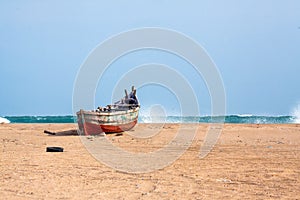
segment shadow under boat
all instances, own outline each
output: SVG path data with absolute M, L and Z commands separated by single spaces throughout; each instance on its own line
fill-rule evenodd
M 76 129 L 70 129 L 72 130 L 60 131 L 56 132 L 45 130 L 44 131 L 45 134 L 52 136 L 77 136 L 81 135 L 79 134 L 80 132 Z M 115 134 L 115 136 L 122 136 L 123 134 L 124 133 L 116 132 L 112 132 L 110 133 L 105 133 L 108 134 Z M 83 134 L 82 136 L 84 136 Z

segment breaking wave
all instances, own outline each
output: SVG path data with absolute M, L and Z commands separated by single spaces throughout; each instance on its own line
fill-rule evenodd
M 294 109 L 292 112 L 292 115 L 294 119 L 294 123 L 300 123 L 300 103 L 298 103 L 298 104 Z
M 0 117 L 0 124 L 6 123 L 10 123 L 10 121 L 8 119 Z

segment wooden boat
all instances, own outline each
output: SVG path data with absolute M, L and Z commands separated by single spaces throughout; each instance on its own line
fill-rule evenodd
M 132 86 L 132 91 L 128 97 L 126 89 L 125 91 L 125 97 L 119 101 L 112 105 L 108 105 L 104 108 L 98 107 L 96 110 L 90 111 L 81 110 L 75 114 L 77 114 L 77 118 L 79 129 L 81 135 L 96 135 L 106 133 L 116 133 L 126 131 L 132 129 L 137 123 L 140 106 L 136 97 L 136 90 Z

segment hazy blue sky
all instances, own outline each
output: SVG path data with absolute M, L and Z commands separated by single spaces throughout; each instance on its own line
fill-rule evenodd
M 278 115 L 285 115 L 290 113 L 300 100 L 299 88 L 300 84 L 300 1 L 253 0 L 243 1 L 238 0 L 220 1 L 209 0 L 205 1 L 155 1 L 78 1 L 23 1 L 0 1 L 0 71 L 1 99 L 0 116 L 9 115 L 39 115 L 72 114 L 72 98 L 73 86 L 78 70 L 90 52 L 100 43 L 111 36 L 127 30 L 145 27 L 158 27 L 172 29 L 188 35 L 204 47 L 217 66 L 223 78 L 227 99 L 227 113 L 231 114 L 244 113 Z M 153 62 L 167 64 L 184 74 L 195 89 L 200 102 L 200 109 L 203 114 L 209 114 L 210 100 L 201 77 L 194 76 L 194 71 L 182 66 L 189 65 L 173 55 L 162 52 L 141 51 L 126 56 L 115 62 L 110 72 L 105 74 L 105 84 L 112 85 L 125 71 L 144 63 Z M 159 103 L 165 106 L 169 113 L 176 112 L 177 106 L 173 96 L 164 90 L 150 86 L 138 91 L 140 101 L 146 105 L 154 103 Z M 99 86 L 96 99 L 99 104 L 107 104 L 110 99 L 104 95 L 110 87 Z M 152 95 L 154 90 L 161 90 L 162 95 Z M 126 66 L 123 71 L 118 69 L 122 66 Z M 164 98 L 157 100 L 158 96 Z

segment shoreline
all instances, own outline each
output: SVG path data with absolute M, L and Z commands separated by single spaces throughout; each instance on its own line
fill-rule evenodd
M 264 126 L 264 125 L 268 126 L 277 125 L 281 125 L 286 126 L 284 125 L 290 126 L 288 125 L 294 126 L 292 125 L 300 127 L 300 123 L 217 123 L 199 122 L 181 123 L 144 123 L 138 122 L 137 124 L 145 125 L 152 124 L 156 124 L 175 125 L 179 125 L 177 124 L 186 125 L 212 125 L 217 124 L 225 126 L 228 125 L 249 125 L 257 125 Z M 0 123 L 0 126 L 11 125 L 29 125 L 27 124 L 37 125 L 39 124 L 44 125 L 53 124 L 53 125 L 57 124 L 70 125 L 77 125 L 77 122 L 71 123 L 33 123 L 15 123 L 9 122 L 11 123 Z
M 299 123 L 300 119 L 298 115 L 296 116 L 286 115 L 278 116 L 248 115 L 227 115 L 223 116 L 166 116 L 160 120 L 162 124 L 163 122 L 170 123 L 211 123 L 220 122 L 236 124 L 241 124 L 239 123 L 246 124 L 292 124 Z M 8 120 L 12 123 L 72 123 L 76 122 L 76 116 L 69 115 L 67 116 L 6 116 Z M 139 116 L 138 123 L 145 123 L 152 122 L 157 119 L 152 119 L 151 116 Z
M 248 198 L 255 199 L 296 199 L 300 186 L 300 124 L 224 124 L 221 135 L 210 153 L 203 159 L 199 159 L 199 152 L 210 124 L 206 123 L 182 124 L 140 124 L 131 131 L 126 132 L 121 135 L 113 134 L 107 134 L 107 138 L 115 145 L 125 150 L 137 153 L 144 153 L 151 152 L 163 147 L 170 141 L 181 125 L 187 130 L 196 129 L 196 134 L 189 148 L 176 161 L 162 169 L 148 173 L 134 174 L 119 172 L 115 169 L 102 163 L 94 158 L 88 151 L 78 135 L 65 135 L 55 136 L 43 134 L 44 130 L 62 132 L 76 129 L 77 125 L 73 123 L 62 124 L 46 123 L 24 124 L 0 124 L 1 158 L 1 175 L 0 191 L 4 199 L 19 198 L 48 198 L 85 199 L 89 198 L 98 199 L 118 199 L 122 198 L 135 199 L 139 198 L 144 199 L 180 199 L 184 198 L 195 199 L 229 198 L 234 199 Z M 154 130 L 155 135 L 150 138 L 135 138 L 131 135 L 139 130 Z M 65 148 L 63 153 L 50 153 L 45 151 L 47 146 L 59 146 Z

